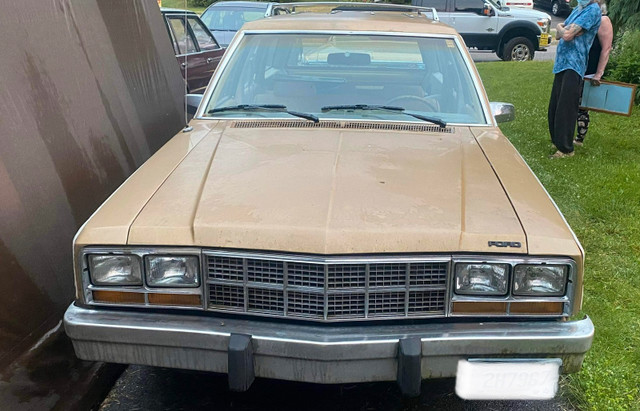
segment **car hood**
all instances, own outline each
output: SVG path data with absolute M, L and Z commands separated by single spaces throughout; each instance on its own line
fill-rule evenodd
M 509 17 L 517 19 L 525 19 L 535 21 L 542 18 L 547 19 L 551 18 L 548 14 L 541 11 L 529 9 L 521 8 L 510 8 L 509 11 L 500 11 L 500 17 Z
M 468 128 L 456 127 L 453 133 L 361 130 L 322 128 L 259 128 L 258 122 L 248 128 L 238 128 L 236 123 L 223 122 L 209 133 L 182 161 L 148 201 L 130 227 L 128 243 L 133 244 L 187 245 L 327 254 L 399 252 L 498 251 L 488 246 L 490 241 L 520 242 L 523 247 L 506 250 L 510 252 L 526 252 L 526 238 L 510 201 L 477 142 Z
M 211 30 L 211 32 L 216 40 L 222 48 L 223 47 L 227 47 L 237 32 L 238 31 L 225 31 Z

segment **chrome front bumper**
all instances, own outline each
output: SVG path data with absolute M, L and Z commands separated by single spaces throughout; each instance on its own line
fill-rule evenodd
M 229 373 L 231 388 L 243 389 L 242 380 L 250 386 L 253 376 L 278 379 L 328 384 L 375 381 L 390 381 L 408 379 L 418 383 L 421 379 L 456 376 L 458 360 L 470 358 L 562 358 L 564 373 L 579 371 L 585 354 L 591 346 L 594 330 L 591 320 L 587 317 L 579 321 L 495 322 L 478 323 L 376 324 L 328 326 L 284 323 L 261 320 L 248 320 L 135 311 L 122 311 L 82 308 L 72 304 L 64 316 L 65 329 L 72 341 L 77 355 L 80 359 Z

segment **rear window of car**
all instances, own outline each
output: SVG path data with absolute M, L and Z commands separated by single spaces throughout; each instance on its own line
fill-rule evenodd
M 207 27 L 213 31 L 238 31 L 244 23 L 260 19 L 265 17 L 266 6 L 263 8 L 219 7 L 212 7 L 205 11 L 201 17 L 202 20 Z

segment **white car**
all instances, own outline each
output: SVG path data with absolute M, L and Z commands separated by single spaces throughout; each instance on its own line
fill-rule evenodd
M 535 51 L 544 50 L 551 42 L 550 31 L 551 19 L 549 15 L 543 12 L 521 8 L 513 8 L 498 4 L 492 0 L 412 0 L 412 5 L 435 8 L 441 21 L 453 27 L 460 33 L 468 47 L 480 50 L 489 50 L 494 52 L 502 59 L 506 61 L 524 61 L 533 59 Z M 500 0 L 504 3 L 511 2 L 531 2 L 528 0 Z

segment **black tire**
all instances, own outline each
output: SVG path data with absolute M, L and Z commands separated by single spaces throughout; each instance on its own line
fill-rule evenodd
M 535 51 L 533 43 L 529 39 L 525 37 L 516 37 L 507 41 L 502 50 L 501 57 L 504 61 L 521 61 L 532 60 L 534 57 Z
M 554 0 L 551 5 L 551 13 L 555 16 L 560 16 L 562 13 L 559 3 L 557 0 Z

